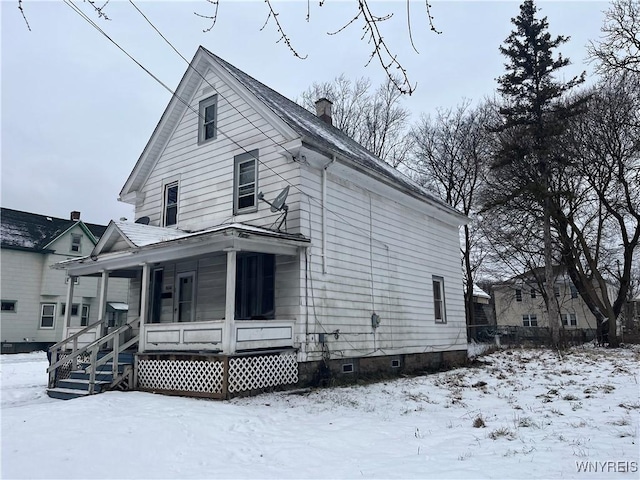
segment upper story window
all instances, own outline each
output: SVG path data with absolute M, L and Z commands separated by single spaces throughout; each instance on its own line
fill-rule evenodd
M 257 210 L 258 172 L 257 163 L 258 165 L 258 149 L 250 152 L 238 155 L 234 159 L 234 214 L 252 212 Z
M 571 298 L 573 299 L 578 298 L 578 291 L 575 285 L 571 284 L 570 285 L 570 290 Z
M 71 244 L 70 251 L 72 252 L 76 252 L 80 253 L 81 251 L 81 247 L 82 235 L 78 234 L 71 234 Z
M 435 323 L 446 323 L 445 299 L 444 294 L 444 280 L 442 277 L 432 276 L 433 293 L 434 309 Z
M 520 289 L 516 289 L 515 292 L 515 297 L 517 302 L 521 302 L 522 300 L 522 290 Z
M 536 290 L 533 288 L 532 287 L 530 295 L 532 299 L 535 299 L 536 297 Z
M 198 143 L 203 143 L 216 138 L 217 114 L 217 94 L 200 102 L 199 107 L 199 126 Z
M 171 226 L 177 224 L 178 204 L 178 182 L 176 181 L 165 185 L 164 190 L 164 205 L 163 226 Z

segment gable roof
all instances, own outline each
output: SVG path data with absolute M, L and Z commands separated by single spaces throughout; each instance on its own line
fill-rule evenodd
M 337 128 L 327 123 L 300 105 L 290 100 L 204 48 L 200 46 L 169 104 L 162 116 L 134 169 L 122 189 L 120 196 L 125 202 L 132 193 L 140 187 L 157 161 L 171 133 L 187 107 L 183 102 L 189 102 L 204 75 L 203 61 L 212 66 L 220 73 L 238 86 L 261 104 L 264 109 L 281 122 L 280 130 L 292 132 L 305 143 L 330 155 L 336 155 L 339 160 L 346 161 L 368 173 L 374 173 L 396 187 L 422 199 L 436 204 L 441 208 L 456 216 L 463 217 L 461 213 L 395 169 Z
M 3 248 L 11 248 L 44 252 L 51 243 L 76 225 L 80 225 L 94 245 L 105 230 L 106 226 L 64 219 L 5 208 L 1 208 L 0 229 L 0 243 Z

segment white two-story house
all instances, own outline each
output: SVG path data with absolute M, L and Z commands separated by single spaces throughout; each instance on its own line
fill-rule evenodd
M 331 125 L 331 103 L 325 99 L 318 102 L 318 115 L 313 114 L 201 47 L 197 52 L 121 192 L 120 200 L 135 205 L 136 222 L 112 222 L 89 256 L 60 263 L 72 278 L 98 274 L 132 278 L 128 317 L 139 336 L 135 360 L 137 389 L 220 397 L 285 384 L 305 385 L 380 373 L 414 372 L 466 360 L 466 339 L 458 229 L 467 218 L 398 172 Z

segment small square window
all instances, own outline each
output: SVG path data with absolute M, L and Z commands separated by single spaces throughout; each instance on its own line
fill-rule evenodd
M 1 310 L 2 312 L 11 313 L 16 313 L 17 311 L 17 301 L 9 300 L 2 300 L 1 303 Z
M 199 124 L 198 143 L 203 143 L 216 138 L 217 122 L 217 94 L 200 102 L 199 107 Z
M 40 329 L 54 329 L 55 310 L 56 304 L 42 304 L 41 308 Z
M 71 234 L 71 247 L 70 251 L 80 253 L 81 249 L 82 235 L 78 234 Z

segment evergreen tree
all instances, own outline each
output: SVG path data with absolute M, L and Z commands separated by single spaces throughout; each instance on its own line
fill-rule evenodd
M 578 112 L 580 103 L 564 101 L 565 94 L 584 81 L 584 73 L 567 81 L 559 80 L 557 73 L 571 61 L 554 51 L 568 41 L 569 37 L 559 36 L 553 38 L 548 31 L 547 17 L 537 18 L 537 8 L 532 0 L 526 0 L 520 7 L 520 14 L 511 20 L 515 27 L 500 48 L 500 52 L 506 57 L 506 73 L 497 79 L 503 104 L 500 109 L 501 123 L 495 127 L 500 143 L 492 168 L 495 185 L 487 202 L 489 207 L 525 209 L 529 211 L 540 211 L 543 224 L 545 279 L 545 290 L 543 294 L 547 307 L 553 344 L 560 345 L 560 318 L 558 305 L 554 294 L 553 251 L 550 216 L 553 203 L 562 192 L 554 192 L 552 186 L 555 173 L 564 167 L 565 160 L 557 141 L 567 126 L 567 119 Z

